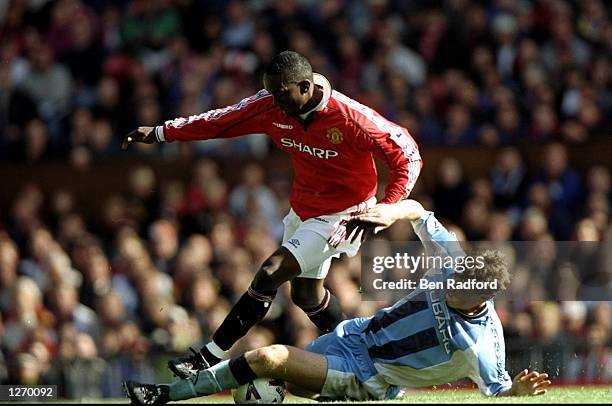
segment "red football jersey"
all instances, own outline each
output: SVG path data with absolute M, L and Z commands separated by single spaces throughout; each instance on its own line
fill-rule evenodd
M 377 156 L 384 160 L 390 168 L 390 180 L 381 203 L 394 203 L 407 197 L 415 184 L 421 168 L 421 159 L 417 145 L 406 129 L 387 120 L 372 109 L 332 89 L 328 81 L 321 75 L 315 73 L 315 83 L 323 89 L 324 97 L 305 122 L 287 115 L 273 104 L 273 97 L 266 90 L 262 90 L 234 105 L 188 117 L 171 120 L 156 128 L 157 137 L 169 142 L 176 140 L 184 141 L 234 137 L 258 133 L 264 133 L 270 135 L 279 148 L 292 156 L 295 176 L 290 197 L 291 206 L 302 220 L 322 215 L 343 211 L 360 203 L 375 195 L 377 190 L 377 173 L 373 156 Z

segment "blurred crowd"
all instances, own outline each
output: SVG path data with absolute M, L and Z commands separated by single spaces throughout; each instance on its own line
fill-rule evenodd
M 0 4 L 0 158 L 31 162 L 66 157 L 79 164 L 118 153 L 120 136 L 138 125 L 154 125 L 178 116 L 186 116 L 234 103 L 260 89 L 263 69 L 274 53 L 290 48 L 308 56 L 316 70 L 328 76 L 335 87 L 410 129 L 420 145 L 503 145 L 559 139 L 578 144 L 609 135 L 612 109 L 610 82 L 612 38 L 609 3 L 602 0 L 573 1 L 569 0 L 424 0 L 412 1 L 390 0 L 111 0 L 7 0 Z M 250 137 L 236 140 L 163 146 L 166 156 L 202 154 L 247 154 L 265 156 L 271 145 L 265 137 Z
M 608 168 L 596 165 L 581 173 L 570 166 L 567 146 L 609 137 L 612 103 L 610 88 L 612 33 L 609 5 L 602 0 L 475 1 L 313 0 L 131 0 L 13 0 L 0 2 L 0 160 L 32 165 L 48 160 L 66 160 L 77 166 L 119 156 L 120 137 L 138 125 L 156 125 L 169 118 L 190 115 L 232 103 L 260 89 L 262 68 L 275 52 L 289 48 L 301 52 L 342 91 L 406 126 L 424 149 L 431 145 L 484 145 L 496 147 L 497 160 L 486 177 L 470 179 L 457 159 L 450 155 L 439 162 L 425 162 L 427 170 L 436 172 L 434 185 L 418 183 L 413 195 L 465 240 L 606 241 L 612 240 L 612 184 Z M 146 163 L 126 174 L 127 193 L 110 193 L 93 216 L 82 213 L 77 192 L 62 188 L 50 190 L 33 183 L 24 185 L 0 220 L 0 383 L 59 383 L 61 397 L 122 397 L 120 382 L 128 378 L 146 381 L 169 379 L 165 361 L 207 341 L 282 236 L 282 217 L 287 213 L 291 177 L 267 172 L 257 161 L 274 156 L 268 138 L 259 135 L 232 140 L 150 146 L 138 145 L 126 154 L 195 160 L 190 181 L 161 181 Z M 586 383 L 612 381 L 612 308 L 610 302 L 548 301 L 527 302 L 500 300 L 497 305 L 505 329 L 509 371 L 513 374 L 526 367 L 546 369 L 556 379 Z M 275 342 L 304 346 L 319 333 L 290 297 L 284 285 L 265 320 L 236 345 L 234 352 Z M 385 304 L 360 300 L 360 257 L 335 261 L 326 280 L 349 316 L 370 315 Z M 241 155 L 242 178 L 233 184 L 220 169 L 216 157 Z M 546 142 L 539 167 L 528 167 L 516 145 Z M 399 222 L 381 236 L 399 242 L 415 238 L 408 223 Z

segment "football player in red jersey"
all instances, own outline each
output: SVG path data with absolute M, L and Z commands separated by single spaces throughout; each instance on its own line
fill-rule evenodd
M 283 245 L 263 263 L 249 288 L 234 306 L 209 343 L 193 355 L 170 360 L 168 366 L 178 377 L 187 378 L 219 362 L 234 343 L 265 316 L 278 288 L 287 281 L 291 281 L 291 298 L 302 309 L 324 334 L 330 331 L 345 317 L 337 300 L 323 285 L 332 258 L 344 253 L 352 257 L 358 251 L 362 238 L 347 240 L 346 224 L 351 218 L 376 205 L 377 173 L 374 161 L 375 156 L 385 161 L 390 168 L 390 180 L 380 204 L 395 203 L 408 197 L 418 177 L 422 164 L 418 148 L 407 129 L 389 121 L 372 109 L 334 90 L 324 76 L 314 73 L 308 60 L 297 52 L 285 51 L 273 57 L 264 74 L 264 89 L 234 105 L 193 116 L 171 120 L 157 127 L 140 127 L 126 135 L 122 145 L 124 150 L 133 142 L 154 143 L 228 138 L 257 133 L 269 134 L 279 148 L 292 156 L 295 172 L 290 199 L 291 209 L 284 219 Z M 362 237 L 370 230 L 364 229 Z

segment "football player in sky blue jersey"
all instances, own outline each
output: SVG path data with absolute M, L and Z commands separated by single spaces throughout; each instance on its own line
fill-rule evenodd
M 472 267 L 462 273 L 450 268 L 432 269 L 423 277 L 433 283 L 453 279 L 460 283 L 474 277 L 495 287 L 475 290 L 445 289 L 416 289 L 394 305 L 380 310 L 374 316 L 347 320 L 338 325 L 334 331 L 316 339 L 303 350 L 286 345 L 274 345 L 252 350 L 200 372 L 194 377 L 167 384 L 142 384 L 130 381 L 125 383 L 125 388 L 132 401 L 139 404 L 158 404 L 212 394 L 242 385 L 258 377 L 282 379 L 288 382 L 292 393 L 303 396 L 319 395 L 328 399 L 380 400 L 397 398 L 401 387 L 414 388 L 442 384 L 466 378 L 475 382 L 483 394 L 491 396 L 543 395 L 551 383 L 546 373 L 524 370 L 511 380 L 505 369 L 505 350 L 502 326 L 493 306 L 493 296 L 508 285 L 508 272 L 500 256 L 494 251 L 478 252 L 485 267 Z M 432 212 L 427 211 L 415 200 L 406 200 L 393 204 L 379 204 L 357 218 L 351 226 L 353 238 L 361 238 L 362 230 L 375 225 L 375 233 L 402 219 L 410 220 L 416 233 L 423 243 L 427 255 L 436 255 L 457 258 L 466 256 L 455 235 L 439 223 Z

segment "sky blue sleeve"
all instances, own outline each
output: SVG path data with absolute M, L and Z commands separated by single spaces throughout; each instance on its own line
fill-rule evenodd
M 455 234 L 447 229 L 439 222 L 431 211 L 426 211 L 424 215 L 419 219 L 411 222 L 415 232 L 423 244 L 427 255 L 449 255 L 453 256 L 465 254 L 459 243 Z
M 487 324 L 484 337 L 480 337 L 477 345 L 478 351 L 478 355 L 480 382 L 478 382 L 479 388 L 484 395 L 491 396 L 496 396 L 502 391 L 510 389 L 512 385 L 512 381 L 505 368 L 505 346 L 502 327 L 497 317 L 493 317 Z M 492 302 L 488 302 L 489 312 L 494 313 Z

